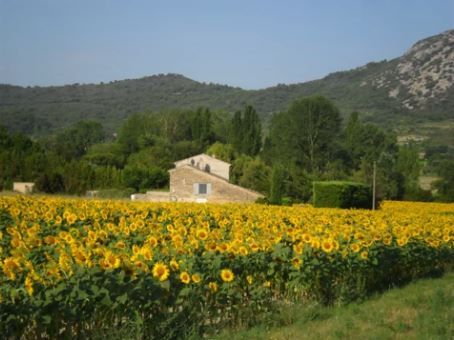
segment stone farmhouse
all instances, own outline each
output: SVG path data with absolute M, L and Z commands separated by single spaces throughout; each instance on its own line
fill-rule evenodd
M 217 202 L 221 203 L 228 202 L 253 202 L 257 199 L 264 196 L 259 193 L 242 187 L 229 182 L 229 177 L 231 164 L 205 154 L 200 154 L 195 156 L 191 157 L 175 162 L 175 168 L 169 170 L 170 178 L 170 185 L 169 192 L 150 191 L 145 194 L 135 194 L 131 196 L 132 200 L 158 201 L 195 202 Z

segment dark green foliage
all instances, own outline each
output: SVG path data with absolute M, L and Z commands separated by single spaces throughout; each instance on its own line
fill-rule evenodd
M 437 200 L 449 202 L 454 202 L 454 160 L 449 160 L 451 161 L 446 161 L 442 162 L 439 166 L 439 173 L 441 178 L 436 184 L 437 189 L 438 187 Z
M 349 208 L 371 208 L 372 202 L 372 197 L 370 188 L 366 185 L 359 183 L 340 181 L 328 181 L 324 182 L 313 182 L 313 203 L 315 207 L 326 207 Z
M 210 110 L 207 108 L 199 108 L 193 115 L 191 122 L 191 136 L 193 141 L 196 141 L 205 146 L 210 144 L 215 141 L 215 137 L 212 125 L 211 114 Z
M 377 163 L 377 199 L 395 199 L 430 200 L 430 196 L 419 189 L 417 179 L 421 166 L 418 159 L 418 149 L 413 147 L 398 147 L 395 135 L 385 132 L 374 126 L 362 122 L 358 113 L 352 114 L 343 131 L 339 111 L 326 97 L 314 96 L 294 101 L 288 110 L 274 115 L 262 150 L 261 123 L 253 106 L 246 106 L 232 117 L 206 108 L 191 109 L 176 109 L 157 112 L 144 112 L 134 114 L 124 121 L 118 136 L 105 137 L 103 128 L 98 122 L 82 121 L 50 137 L 36 141 L 22 134 L 9 134 L 5 128 L 0 128 L 0 180 L 5 188 L 10 189 L 14 181 L 35 181 L 40 192 L 82 194 L 89 190 L 113 188 L 120 189 L 127 187 L 143 192 L 149 189 L 168 187 L 168 171 L 176 160 L 183 159 L 204 151 L 232 164 L 230 178 L 233 183 L 270 195 L 269 201 L 279 205 L 283 196 L 299 202 L 309 201 L 314 180 L 350 180 L 372 184 L 373 162 Z M 439 166 L 444 159 L 449 160 L 449 148 L 443 151 L 443 159 L 439 150 L 429 149 L 429 164 L 432 172 L 445 174 L 438 199 L 449 200 L 449 175 Z M 286 169 L 282 173 L 271 169 Z
M 41 192 L 52 193 L 60 193 L 65 191 L 64 180 L 63 176 L 58 172 L 50 169 L 40 175 L 36 179 L 36 189 Z
M 403 175 L 404 179 L 404 183 L 405 191 L 404 198 L 407 200 L 425 200 L 430 199 L 430 191 L 429 196 L 424 192 L 419 187 L 418 179 L 422 169 L 422 164 L 419 159 L 417 146 L 411 145 L 404 145 L 399 148 L 399 150 L 396 167 L 397 171 Z
M 225 144 L 218 142 L 217 142 L 212 145 L 206 150 L 206 153 L 211 156 L 222 160 L 226 162 L 231 163 L 236 157 L 236 153 L 233 145 L 231 144 Z
M 252 156 L 257 155 L 261 149 L 262 144 L 261 129 L 261 123 L 258 114 L 252 106 L 249 105 L 244 108 L 243 112 L 237 111 L 232 118 L 229 137 L 229 141 L 235 148 L 237 152 Z
M 242 173 L 238 180 L 238 184 L 246 188 L 252 189 L 265 194 L 269 193 L 270 183 L 270 174 L 271 170 L 262 160 L 255 158 L 257 159 L 248 159 L 243 165 L 241 171 Z
M 278 205 L 282 204 L 282 197 L 284 193 L 285 188 L 285 184 L 286 174 L 285 170 L 282 166 L 275 165 L 272 170 L 271 177 L 271 181 L 269 199 L 270 203 Z
M 73 126 L 68 128 L 56 135 L 55 139 L 51 142 L 53 143 L 52 147 L 58 155 L 62 156 L 66 160 L 81 158 L 88 151 L 89 147 L 104 140 L 104 134 L 102 125 L 98 122 L 86 121 L 80 121 Z
M 123 172 L 123 180 L 126 186 L 142 192 L 152 188 L 161 188 L 165 186 L 168 182 L 168 172 L 158 167 L 153 167 L 147 168 L 135 166 L 131 166 L 127 165 Z
M 360 165 L 361 161 L 365 160 L 369 162 L 377 161 L 383 152 L 389 151 L 389 148 L 395 145 L 395 141 L 390 141 L 389 138 L 384 131 L 373 125 L 362 123 L 359 119 L 359 115 L 357 112 L 353 112 L 350 116 L 344 134 L 344 145 L 348 163 L 352 168 L 357 169 Z
M 123 167 L 125 160 L 125 156 L 122 151 L 119 143 L 100 143 L 94 145 L 90 147 L 84 157 L 89 163 L 100 166 L 113 166 L 119 168 Z
M 435 200 L 430 190 L 424 190 L 418 187 L 415 188 L 407 189 L 406 188 L 405 193 L 403 199 L 406 201 L 431 202 Z
M 333 151 L 332 147 L 340 131 L 341 120 L 339 111 L 332 102 L 321 96 L 316 96 L 294 101 L 287 112 L 283 112 L 273 117 L 270 127 L 270 140 L 268 143 L 272 151 L 270 153 L 273 157 L 287 163 L 290 161 L 313 173 L 323 171 L 326 161 L 330 158 Z

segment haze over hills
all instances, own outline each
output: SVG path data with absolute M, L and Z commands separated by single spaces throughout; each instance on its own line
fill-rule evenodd
M 253 105 L 265 121 L 275 112 L 285 110 L 292 101 L 303 96 L 321 94 L 334 101 L 345 116 L 352 111 L 361 111 L 364 119 L 385 126 L 391 123 L 402 133 L 415 133 L 438 138 L 442 137 L 441 142 L 453 145 L 454 121 L 454 29 L 416 42 L 403 56 L 387 61 L 373 62 L 355 69 L 333 73 L 321 79 L 303 83 L 288 85 L 283 84 L 260 90 L 249 90 L 217 84 L 198 82 L 177 74 L 156 75 L 139 79 L 129 79 L 107 83 L 43 87 L 23 87 L 8 85 L 0 85 L 0 122 L 12 130 L 37 135 L 47 134 L 83 119 L 93 119 L 102 122 L 109 131 L 117 129 L 125 118 L 132 113 L 147 110 L 153 111 L 171 108 L 195 108 L 203 106 L 232 113 L 247 104 Z

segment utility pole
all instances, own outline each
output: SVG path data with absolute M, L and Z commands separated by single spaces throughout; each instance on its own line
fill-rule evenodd
M 376 194 L 376 161 L 374 161 L 373 164 L 373 183 L 372 204 L 372 209 L 375 210 L 376 206 L 376 198 L 375 200 Z

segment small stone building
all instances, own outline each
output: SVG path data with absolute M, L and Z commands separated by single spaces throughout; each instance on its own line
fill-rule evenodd
M 169 192 L 165 192 L 151 191 L 144 195 L 136 194 L 131 196 L 133 200 L 162 201 L 197 202 L 253 202 L 257 199 L 264 196 L 262 194 L 233 184 L 229 182 L 230 164 L 205 154 L 201 154 L 175 162 L 175 168 L 169 170 L 170 178 L 170 185 Z
M 13 185 L 13 191 L 18 192 L 24 194 L 29 194 L 33 193 L 34 189 L 35 183 L 31 182 L 14 182 Z

